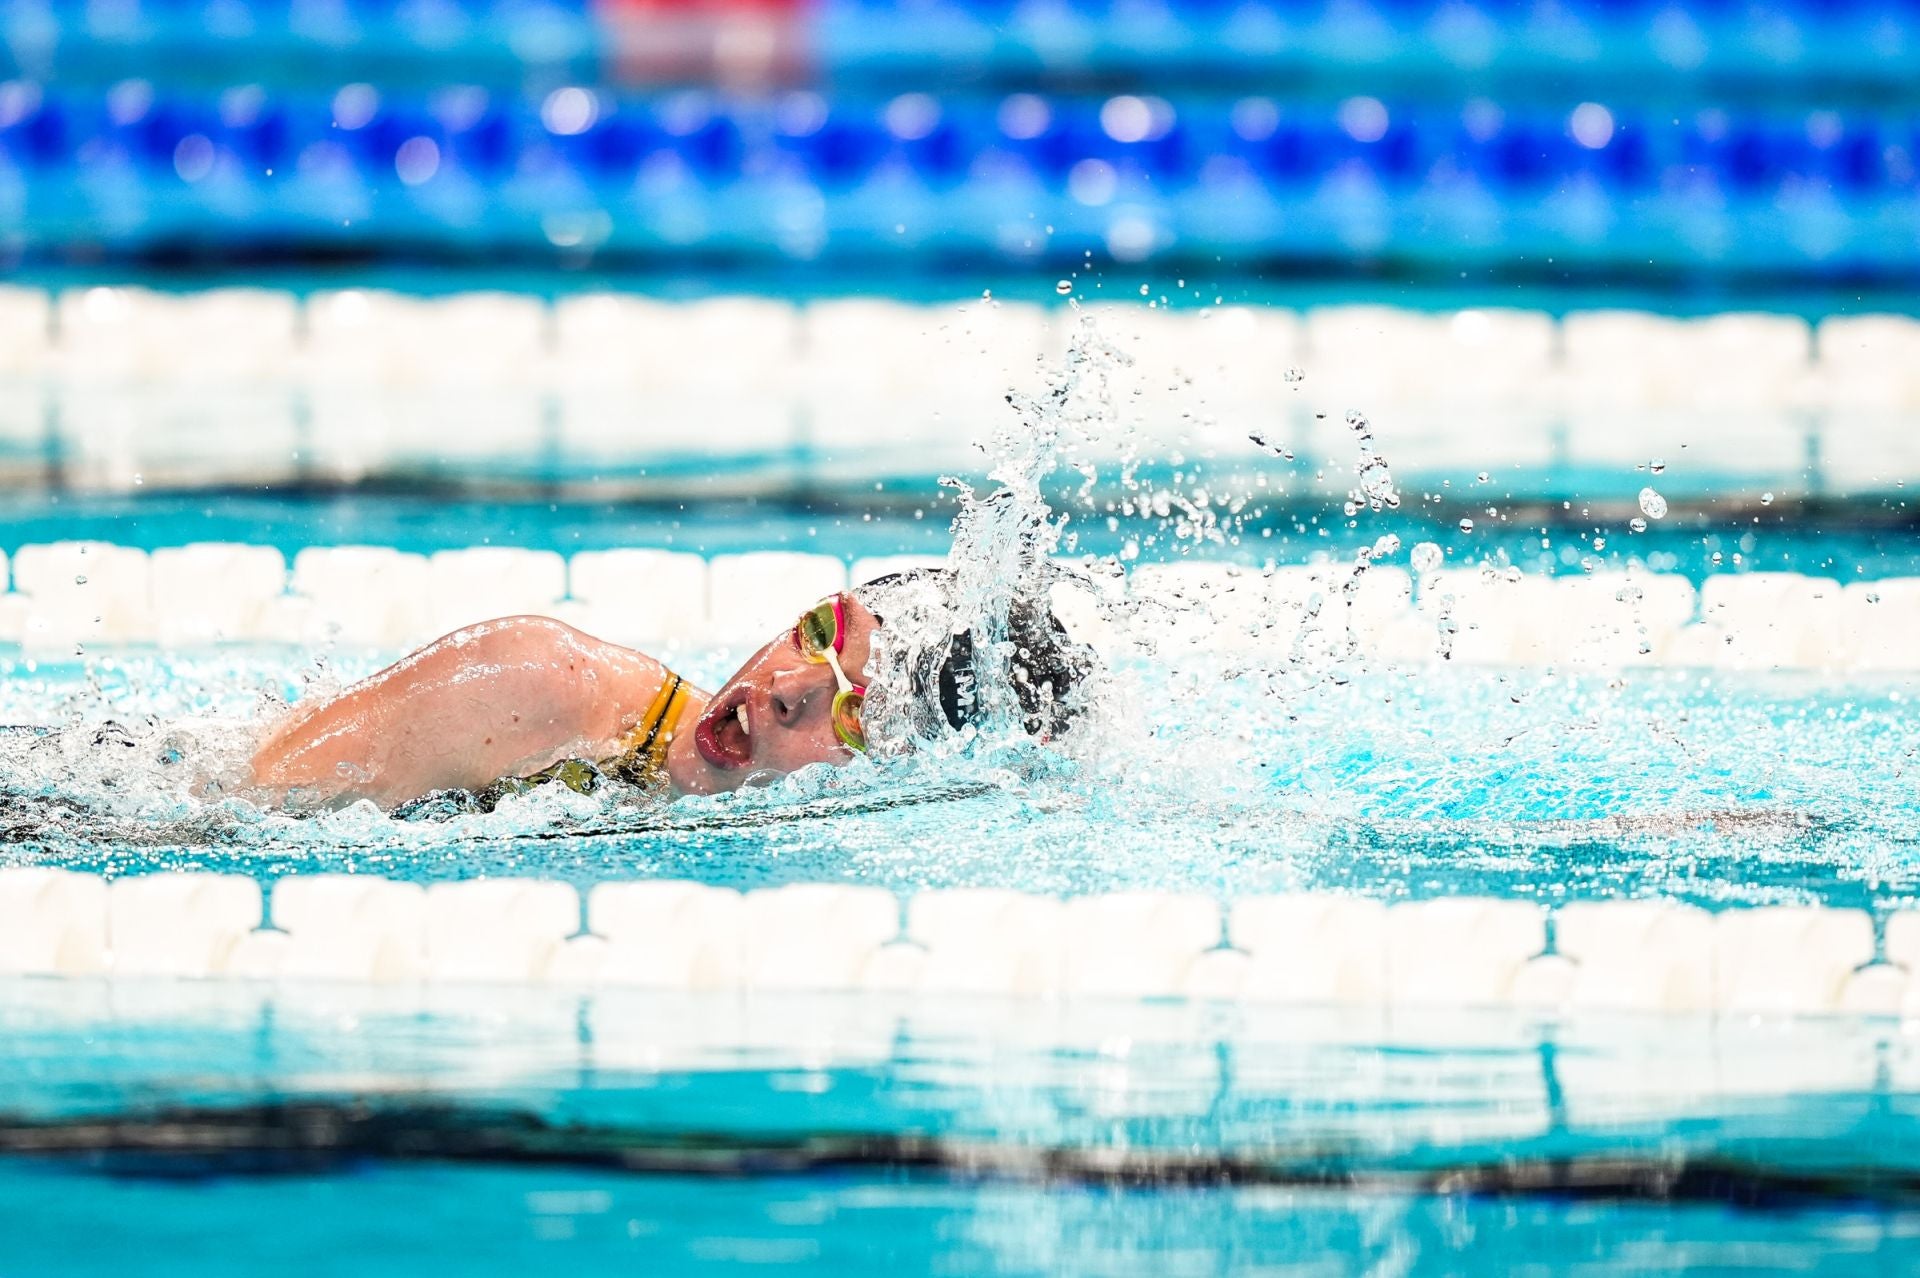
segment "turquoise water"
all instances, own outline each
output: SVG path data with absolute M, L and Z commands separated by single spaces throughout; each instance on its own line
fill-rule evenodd
M 1064 1007 L 973 999 L 932 1005 L 873 996 L 568 995 L 522 990 L 354 991 L 12 981 L 0 993 L 2 1269 L 8 1273 L 249 1273 L 299 1255 L 303 1273 L 410 1274 L 427 1262 L 478 1275 L 567 1265 L 586 1272 L 765 1269 L 813 1273 L 1237 1273 L 1263 1266 L 1301 1273 L 1905 1273 L 1920 1255 L 1920 1113 L 1912 1104 L 1913 1057 L 1897 1026 L 1855 1022 L 1713 1023 L 1682 1017 L 1587 1019 L 1574 1026 L 1496 1014 L 1281 1011 L 1092 1001 Z
M 660 807 L 633 799 L 541 792 L 489 814 L 398 819 L 362 806 L 316 818 L 273 817 L 242 801 L 194 798 L 193 757 L 243 747 L 262 690 L 294 695 L 315 670 L 271 649 L 182 657 L 127 653 L 88 658 L 0 658 L 0 720 L 76 716 L 87 725 L 48 737 L 20 733 L 0 741 L 0 790 L 11 818 L 0 862 L 56 864 L 112 874 L 190 868 L 261 875 L 347 870 L 423 881 L 514 873 L 589 883 L 612 877 L 687 877 L 745 887 L 815 879 L 874 883 L 898 890 L 985 884 L 1064 894 L 1146 886 L 1234 894 L 1331 889 L 1394 899 L 1472 892 L 1553 900 L 1659 893 L 1716 905 L 1812 901 L 1890 909 L 1920 903 L 1913 769 L 1920 745 L 1910 680 L 1639 670 L 1620 675 L 1419 668 L 1278 688 L 1223 657 L 1188 657 L 1177 674 L 1134 662 L 1116 668 L 1132 707 L 1110 740 L 1077 756 L 1013 748 L 957 758 L 813 769 L 766 789 Z M 674 653 L 678 668 L 714 687 L 741 654 L 717 649 Z M 334 653 L 322 678 L 348 680 L 381 664 L 376 654 Z M 100 739 L 105 717 L 123 726 Z
M 1155 1003 L 575 995 L 512 989 L 375 990 L 25 981 L 0 988 L 0 1273 L 251 1273 L 300 1255 L 304 1273 L 693 1271 L 1117 1273 L 1901 1273 L 1920 1258 L 1920 1124 L 1912 1046 L 1896 1023 L 1321 1013 Z M 140 649 L 0 656 L 0 721 L 49 729 L 0 734 L 0 864 L 53 864 L 117 875 L 186 868 L 279 876 L 339 869 L 424 881 L 511 873 L 589 883 L 658 875 L 747 887 L 824 878 L 912 890 L 981 883 L 1063 895 L 1152 885 L 1217 895 L 1327 888 L 1392 899 L 1483 893 L 1548 902 L 1657 893 L 1714 906 L 1814 901 L 1884 912 L 1920 904 L 1913 770 L 1920 748 L 1912 679 L 1631 670 L 1619 673 L 1367 668 L 1178 652 L 1117 663 L 1098 732 L 1063 752 L 990 741 L 966 753 L 803 773 L 764 790 L 656 808 L 620 794 L 539 793 L 483 816 L 400 819 L 365 807 L 298 819 L 204 793 L 273 704 L 368 673 L 393 654 L 246 648 L 182 654 Z M 949 507 L 860 518 L 825 505 L 676 510 L 561 501 L 451 506 L 409 497 L 142 497 L 14 507 L 5 545 L 87 534 L 148 546 L 224 537 L 283 546 L 373 541 L 424 551 L 477 540 L 566 551 L 627 543 L 717 552 L 782 545 L 844 556 L 944 549 Z M 1910 533 L 1797 515 L 1772 526 L 1704 508 L 1634 540 L 1544 513 L 1541 525 L 1461 531 L 1410 514 L 1242 523 L 1227 558 L 1350 556 L 1384 532 L 1562 573 L 1641 556 L 1687 575 L 1780 566 L 1856 579 L 1916 572 Z M 662 655 L 711 687 L 745 654 L 696 645 Z M 1086 551 L 1115 548 L 1091 520 Z
M 179 1181 L 80 1178 L 31 1164 L 0 1169 L 0 1186 L 25 1224 L 0 1249 L 21 1278 L 43 1275 L 244 1275 L 297 1254 L 306 1275 L 412 1274 L 429 1265 L 468 1275 L 516 1275 L 564 1266 L 569 1272 L 1212 1275 L 1265 1270 L 1305 1275 L 1700 1274 L 1902 1275 L 1920 1263 L 1920 1212 L 1857 1203 L 1837 1212 L 1745 1209 L 1714 1203 L 1605 1203 L 1368 1193 L 1339 1189 L 1123 1189 L 1005 1185 L 897 1174 L 719 1180 L 702 1177 L 625 1177 L 491 1168 L 370 1166 L 337 1175 Z

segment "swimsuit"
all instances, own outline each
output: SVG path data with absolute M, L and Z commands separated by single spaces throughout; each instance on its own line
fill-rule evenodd
M 619 753 L 605 761 L 566 759 L 525 777 L 502 778 L 473 795 L 477 808 L 489 812 L 507 794 L 525 794 L 546 783 L 557 782 L 581 794 L 592 794 L 607 777 L 648 789 L 666 784 L 667 776 L 665 767 L 667 750 L 675 735 L 674 726 L 689 695 L 683 678 L 668 670 L 666 680 L 644 714 L 622 740 Z
M 623 741 L 624 750 L 604 766 L 605 773 L 630 784 L 643 785 L 665 778 L 665 761 L 668 748 L 675 734 L 671 725 L 676 722 L 687 695 L 685 680 L 668 670 L 666 680 L 646 712 Z

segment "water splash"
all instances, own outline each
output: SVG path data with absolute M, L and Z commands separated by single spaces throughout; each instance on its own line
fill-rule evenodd
M 1856 754 L 1911 760 L 1920 750 L 1901 705 L 1878 705 L 1873 730 L 1835 736 L 1809 718 L 1791 757 L 1745 744 L 1768 740 L 1786 701 L 1728 707 L 1725 693 L 1656 682 L 1549 677 L 1521 692 L 1508 675 L 1370 667 L 1359 644 L 1369 597 L 1402 547 L 1394 533 L 1370 537 L 1345 561 L 1235 569 L 1190 554 L 1237 536 L 1236 496 L 1192 461 L 1150 476 L 1113 392 L 1131 359 L 1078 315 L 1067 358 L 1040 395 L 1015 399 L 983 449 L 987 483 L 946 480 L 958 503 L 949 586 L 884 612 L 869 730 L 901 747 L 842 768 L 810 767 L 757 790 L 660 806 L 617 786 L 586 797 L 556 786 L 506 800 L 491 814 L 449 810 L 400 819 L 362 803 L 309 819 L 260 810 L 222 786 L 251 743 L 247 723 L 270 721 L 289 694 L 316 695 L 362 672 L 324 652 L 292 681 L 270 655 L 223 683 L 187 661 L 152 668 L 130 707 L 127 675 L 90 656 L 85 674 L 29 700 L 37 713 L 62 706 L 58 730 L 0 739 L 0 811 L 22 835 L 11 854 L 110 868 L 195 865 L 379 870 L 413 877 L 476 873 L 681 874 L 749 883 L 799 877 L 857 877 L 891 883 L 990 882 L 1052 891 L 1145 882 L 1264 890 L 1316 886 L 1403 892 L 1414 869 L 1455 891 L 1463 864 L 1502 884 L 1568 880 L 1576 869 L 1527 850 L 1624 810 L 1721 809 L 1759 802 L 1845 816 L 1904 811 L 1900 775 L 1859 766 L 1848 789 L 1833 784 Z M 1009 617 L 1021 601 L 1048 598 L 1081 635 L 1099 634 L 1107 668 L 1077 692 L 1081 726 L 1045 748 L 1022 731 Z M 979 715 L 959 734 L 927 718 L 927 700 L 899 695 L 913 669 L 966 633 L 981 676 L 966 692 Z M 1371 420 L 1349 415 L 1352 527 L 1403 502 Z M 1073 555 L 1074 528 L 1095 520 L 1129 530 L 1131 549 L 1104 559 Z M 1661 858 L 1683 842 L 1662 834 L 1635 865 L 1648 877 L 1702 861 Z M 1439 544 L 1416 543 L 1408 563 L 1423 594 L 1446 561 Z M 1843 875 L 1869 840 L 1850 836 L 1807 855 Z M 1434 594 L 1437 650 L 1452 655 L 1454 602 Z M 1292 451 L 1260 437 L 1272 468 L 1293 463 Z M 1779 864 L 1811 864 L 1794 843 Z M 1737 861 L 1724 842 L 1703 855 Z

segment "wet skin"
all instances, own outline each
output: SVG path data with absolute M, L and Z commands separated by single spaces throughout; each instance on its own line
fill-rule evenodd
M 527 776 L 563 759 L 609 760 L 623 752 L 626 737 L 665 685 L 666 667 L 646 654 L 592 637 L 548 617 L 509 617 L 457 630 L 330 699 L 296 707 L 261 743 L 250 764 L 258 797 L 275 804 L 330 805 L 365 798 L 387 807 L 438 789 L 478 789 L 502 777 Z M 767 642 L 714 695 L 688 689 L 666 750 L 666 777 L 676 793 L 704 794 L 732 790 L 758 774 L 788 772 L 814 762 L 845 762 L 853 753 L 834 735 L 830 708 L 838 686 L 830 666 L 805 661 L 786 630 Z M 875 618 L 847 596 L 841 667 L 855 684 L 864 685 Z

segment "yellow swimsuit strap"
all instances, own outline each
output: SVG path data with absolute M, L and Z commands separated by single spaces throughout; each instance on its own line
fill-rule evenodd
M 605 768 L 609 774 L 633 783 L 643 783 L 663 774 L 667 750 L 675 734 L 675 725 L 687 696 L 684 679 L 676 674 L 667 671 L 667 678 L 646 711 L 622 742 L 621 752 Z

